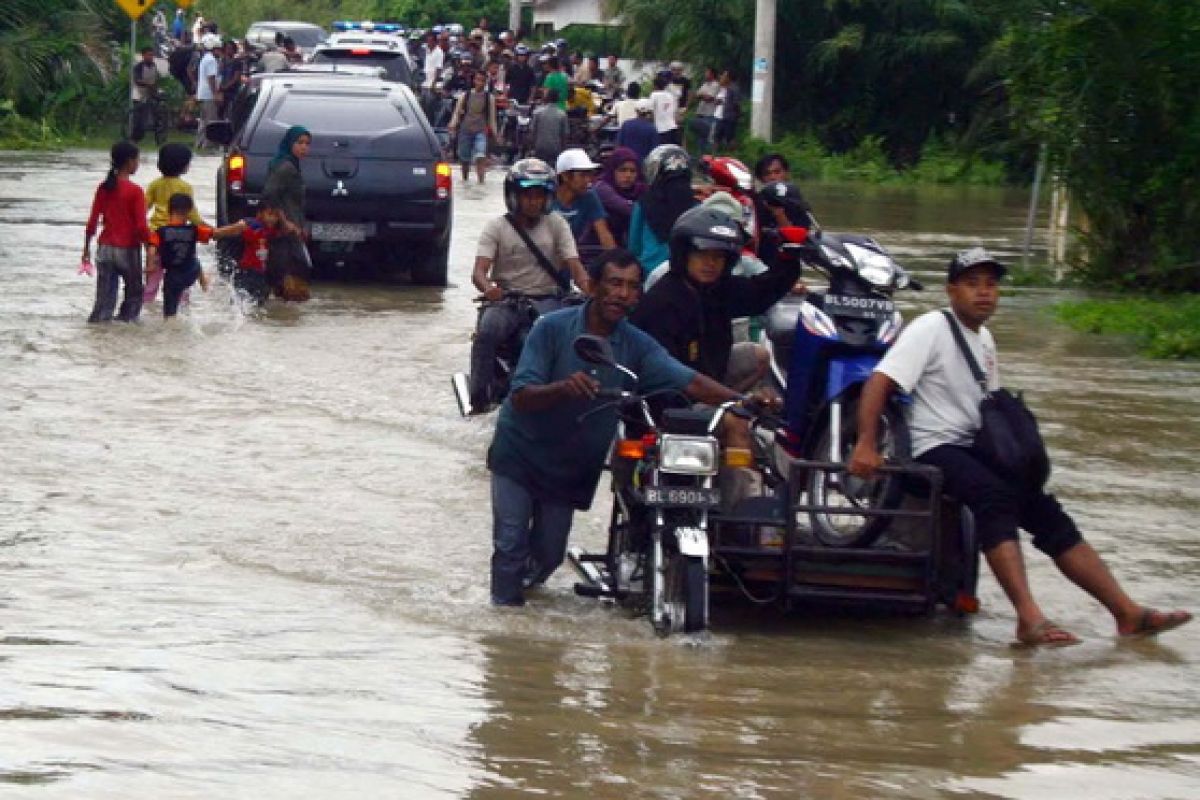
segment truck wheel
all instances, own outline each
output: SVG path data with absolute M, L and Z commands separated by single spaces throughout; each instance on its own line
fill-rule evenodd
M 420 285 L 442 287 L 447 286 L 448 272 L 449 241 L 442 245 L 436 245 L 423 256 L 414 261 L 411 268 L 411 275 L 413 283 Z

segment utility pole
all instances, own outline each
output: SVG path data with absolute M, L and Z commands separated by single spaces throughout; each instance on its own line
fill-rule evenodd
M 776 0 L 756 0 L 755 30 L 751 96 L 752 104 L 751 127 L 751 135 L 769 142 L 772 138 L 773 91 L 775 64 L 776 16 Z
M 509 0 L 509 15 L 508 28 L 516 35 L 520 29 L 521 21 L 521 0 Z

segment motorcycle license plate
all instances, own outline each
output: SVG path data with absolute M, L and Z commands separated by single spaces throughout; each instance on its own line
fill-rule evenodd
M 721 501 L 719 490 L 714 488 L 690 487 L 648 487 L 643 490 L 645 505 L 652 507 L 672 507 L 713 508 L 719 506 Z
M 368 226 L 363 224 L 339 223 L 312 223 L 311 235 L 314 240 L 325 241 L 360 242 L 364 242 L 368 235 Z
M 893 301 L 885 298 L 835 295 L 827 294 L 824 299 L 824 311 L 831 316 L 838 316 L 877 320 L 885 320 L 891 318 L 895 310 L 895 305 Z

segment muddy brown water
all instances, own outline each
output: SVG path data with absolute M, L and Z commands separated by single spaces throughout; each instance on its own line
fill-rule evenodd
M 565 569 L 521 612 L 504 614 L 487 607 L 490 505 L 483 459 L 491 421 L 458 418 L 448 376 L 465 365 L 474 313 L 468 277 L 478 227 L 501 208 L 498 172 L 485 187 L 457 185 L 451 288 L 444 290 L 324 284 L 309 304 L 242 315 L 222 285 L 194 296 L 189 314 L 168 326 L 149 307 L 142 326 L 87 327 L 93 283 L 76 274 L 83 222 L 106 155 L 0 153 L 0 797 L 66 798 L 519 797 L 661 798 L 1194 798 L 1200 796 L 1200 625 L 1156 641 L 1118 642 L 1106 615 L 1033 554 L 1029 564 L 1037 594 L 1051 615 L 1087 639 L 1083 646 L 1045 653 L 1011 649 L 1011 611 L 989 575 L 981 582 L 982 612 L 974 618 L 718 613 L 711 638 L 657 640 L 645 623 L 574 595 Z M 1053 485 L 1135 595 L 1155 604 L 1194 606 L 1200 586 L 1200 367 L 1142 360 L 1122 342 L 1071 333 L 1045 313 L 1059 292 L 1013 290 L 994 323 L 1006 382 L 1026 389 L 1042 418 L 1055 460 Z M 953 249 L 979 242 L 1012 256 L 1021 238 L 1025 196 L 991 190 L 874 190 L 821 186 L 808 191 L 827 228 L 871 231 L 935 287 L 904 302 L 913 313 L 939 302 L 937 271 Z M 191 173 L 202 211 L 211 215 L 216 158 L 199 157 Z M 578 519 L 574 542 L 603 545 L 604 488 L 595 511 Z M 151 156 L 136 179 L 154 178 Z

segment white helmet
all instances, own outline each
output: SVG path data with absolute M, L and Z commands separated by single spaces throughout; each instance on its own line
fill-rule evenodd
M 204 49 L 209 50 L 215 49 L 221 47 L 221 40 L 219 36 L 213 33 L 208 33 L 202 37 L 201 42 Z

